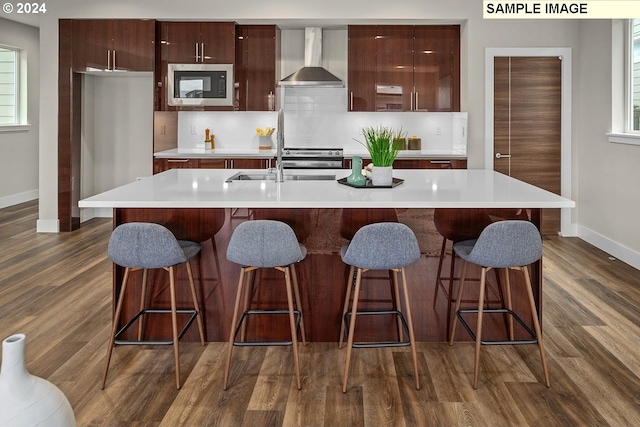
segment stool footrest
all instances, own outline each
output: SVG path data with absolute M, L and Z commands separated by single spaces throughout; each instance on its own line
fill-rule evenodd
M 436 285 L 439 289 L 441 289 L 446 298 L 450 301 L 451 304 L 455 304 L 455 299 L 451 299 L 443 281 L 444 280 L 449 280 L 449 277 L 438 277 Z M 493 294 L 497 296 L 497 299 L 492 299 L 486 298 L 485 301 L 486 304 L 498 303 L 502 303 L 502 300 L 501 300 L 497 290 L 492 286 L 492 282 L 487 281 L 487 287 Z M 460 301 L 464 304 L 470 303 L 474 303 L 477 305 L 477 300 L 470 299 L 466 300 L 464 299 Z M 465 282 L 478 282 L 481 280 L 478 278 L 465 278 Z M 461 278 L 454 277 L 453 281 L 454 280 L 459 282 Z
M 409 337 L 409 330 L 408 325 L 404 316 L 399 310 L 371 310 L 369 311 L 357 311 L 355 315 L 389 315 L 389 314 L 398 316 L 401 321 L 403 329 L 407 337 Z M 409 340 L 404 341 L 390 342 L 360 342 L 352 344 L 352 348 L 366 348 L 389 347 L 393 347 L 410 346 L 411 344 Z M 345 330 L 346 337 L 349 335 L 349 319 L 352 314 L 351 310 L 344 314 Z
M 494 340 L 490 341 L 482 340 L 479 342 L 483 345 L 507 345 L 530 344 L 535 344 L 539 342 L 534 331 L 523 321 L 521 317 L 512 310 L 504 308 L 499 309 L 484 309 L 482 313 L 502 313 L 510 315 L 523 327 L 532 338 L 528 340 L 523 339 L 521 340 Z M 462 315 L 472 313 L 478 313 L 478 309 L 462 309 L 457 311 L 457 317 L 472 338 L 475 343 L 476 339 L 476 335 L 465 320 Z
M 235 338 L 238 334 L 244 320 L 251 315 L 257 315 L 289 314 L 289 310 L 284 309 L 274 310 L 263 310 L 255 309 L 253 310 L 248 310 L 243 313 L 234 332 L 234 338 L 233 345 L 238 347 L 249 346 L 285 346 L 294 344 L 292 340 L 286 341 L 257 341 L 248 342 L 236 341 Z M 301 319 L 301 312 L 297 310 L 292 311 L 296 317 L 296 333 L 299 331 Z
M 160 340 L 140 341 L 118 340 L 119 336 L 123 333 L 140 317 L 145 314 L 172 314 L 172 309 L 145 309 L 140 311 L 129 320 L 115 335 L 114 345 L 172 345 L 174 340 Z M 195 319 L 197 318 L 198 312 L 193 309 L 179 309 L 175 311 L 178 314 L 191 314 L 190 318 L 178 336 L 178 341 L 182 338 Z

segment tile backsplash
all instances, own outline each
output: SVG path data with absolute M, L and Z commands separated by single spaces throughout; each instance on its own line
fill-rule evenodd
M 347 88 L 313 88 L 289 87 L 279 89 L 280 104 L 285 112 L 285 145 L 292 147 L 341 147 L 347 149 L 357 149 L 362 148 L 358 141 L 362 140 L 361 127 L 384 125 L 403 129 L 410 136 L 421 136 L 423 149 L 450 150 L 457 152 L 466 152 L 467 136 L 467 113 L 407 112 L 348 112 L 346 108 L 347 104 Z M 257 148 L 259 143 L 255 128 L 275 127 L 277 122 L 277 112 L 203 112 L 185 111 L 178 114 L 178 148 L 204 148 L 204 129 L 208 127 L 215 136 L 216 148 L 234 149 Z M 272 139 L 275 146 L 275 133 Z

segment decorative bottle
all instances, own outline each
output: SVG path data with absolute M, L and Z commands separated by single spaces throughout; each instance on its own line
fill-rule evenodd
M 347 183 L 356 186 L 364 186 L 366 183 L 366 177 L 362 173 L 362 158 L 359 156 L 354 156 L 352 159 L 352 171 L 351 175 L 347 179 Z

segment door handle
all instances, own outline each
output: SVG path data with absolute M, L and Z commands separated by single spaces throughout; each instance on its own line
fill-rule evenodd
M 511 156 L 510 154 L 506 154 L 496 153 L 495 157 L 498 159 L 503 158 L 510 158 Z

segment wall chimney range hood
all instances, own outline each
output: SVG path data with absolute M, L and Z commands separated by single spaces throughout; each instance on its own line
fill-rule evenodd
M 322 28 L 316 27 L 307 27 L 305 30 L 305 56 L 304 67 L 295 72 L 278 82 L 280 86 L 321 87 L 344 87 L 344 83 L 337 77 L 322 67 Z

